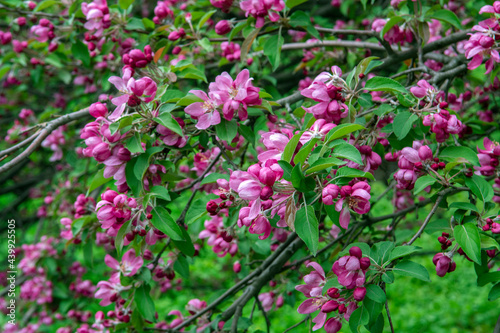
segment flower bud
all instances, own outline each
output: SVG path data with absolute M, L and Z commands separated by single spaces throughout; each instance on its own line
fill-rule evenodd
M 354 246 L 349 249 L 349 254 L 358 258 L 359 259 L 363 258 L 362 257 L 362 251 L 359 247 L 355 246 Z
M 230 32 L 232 28 L 230 22 L 226 20 L 222 20 L 218 22 L 215 27 L 215 30 L 218 35 L 224 35 Z
M 238 261 L 234 263 L 233 266 L 233 270 L 235 273 L 239 273 L 241 270 L 241 263 L 240 265 L 239 261 Z
M 354 299 L 358 301 L 362 301 L 365 297 L 367 291 L 365 287 L 357 287 L 354 292 L 353 295 Z
M 331 301 L 327 301 L 321 308 L 321 311 L 325 313 L 329 313 L 334 311 L 338 309 L 339 308 L 339 304 L 338 302 L 334 300 L 329 300 Z

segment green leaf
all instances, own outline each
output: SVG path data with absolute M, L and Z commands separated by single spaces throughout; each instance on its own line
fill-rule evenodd
M 435 12 L 430 15 L 429 18 L 431 18 L 439 20 L 448 23 L 456 28 L 460 30 L 462 29 L 462 25 L 461 22 L 456 15 L 456 14 L 449 10 L 443 9 Z
M 410 261 L 403 261 L 398 263 L 393 270 L 393 272 L 403 276 L 408 276 L 413 277 L 430 283 L 430 277 L 427 269 L 423 266 L 417 263 Z
M 132 220 L 129 220 L 122 225 L 118 231 L 116 236 L 115 239 L 115 248 L 117 249 L 117 253 L 120 255 L 122 251 L 123 247 L 123 244 L 125 236 L 130 229 L 130 227 Z
M 290 9 L 299 5 L 307 1 L 308 0 L 286 0 L 285 2 L 287 7 Z
M 291 162 L 292 158 L 292 157 L 299 142 L 301 135 L 302 137 L 302 132 L 295 134 L 286 145 L 281 159 L 289 163 Z
M 305 28 L 306 31 L 317 39 L 322 40 L 321 36 L 317 30 L 312 23 L 309 15 L 302 11 L 298 10 L 299 11 L 294 11 L 290 17 L 290 19 L 289 24 L 293 27 L 301 27 Z
M 196 102 L 202 102 L 204 101 L 200 98 L 192 94 L 189 94 L 177 101 L 176 105 L 181 106 L 187 106 L 192 104 Z
M 189 279 L 190 276 L 189 271 L 189 264 L 184 256 L 181 255 L 180 257 L 179 255 L 173 266 L 174 270 L 180 274 L 183 278 L 188 279 Z
M 86 194 L 86 197 L 88 197 L 91 192 L 101 186 L 109 182 L 112 178 L 113 177 L 107 178 L 106 179 L 103 175 L 104 171 L 104 168 L 97 172 L 93 178 L 91 183 Z
M 481 258 L 481 254 L 480 237 L 478 229 L 476 225 L 470 222 L 463 225 L 459 225 L 454 228 L 454 235 L 456 240 L 463 250 L 468 257 L 476 263 L 480 264 Z
M 120 8 L 125 10 L 129 8 L 129 6 L 135 1 L 133 0 L 118 0 L 118 4 Z
M 255 146 L 256 138 L 255 132 L 248 126 L 244 125 L 245 124 L 240 124 L 240 126 L 238 128 L 238 133 L 242 135 L 248 142 L 254 146 Z
M 93 266 L 93 247 L 94 241 L 90 235 L 89 236 L 83 246 L 84 263 L 88 266 L 92 268 Z
M 301 192 L 306 192 L 314 190 L 316 184 L 313 178 L 312 177 L 308 177 L 306 178 L 302 172 L 300 163 L 296 165 L 295 165 L 291 173 L 291 181 L 294 188 Z
M 229 121 L 223 118 L 221 118 L 221 122 L 215 126 L 216 133 L 219 139 L 228 142 L 226 143 L 231 143 L 231 142 L 236 136 L 238 132 L 238 128 L 237 124 L 235 120 Z
M 448 161 L 453 161 L 466 163 L 470 163 L 476 166 L 480 166 L 479 160 L 476 153 L 471 149 L 467 147 L 463 146 L 449 146 L 442 151 L 439 156 L 440 159 L 444 159 Z
M 293 168 L 288 162 L 281 160 L 277 162 L 284 172 L 283 177 L 285 180 L 291 181 L 291 176 Z M 306 172 L 307 174 L 307 171 Z
M 197 28 L 198 32 L 202 27 L 210 18 L 217 10 L 213 10 L 208 12 L 204 15 L 203 16 L 198 23 Z
M 219 179 L 224 179 L 229 180 L 229 175 L 225 174 L 216 173 L 212 173 L 208 175 L 201 181 L 200 185 L 202 185 L 210 183 L 214 183 Z
M 41 2 L 40 2 L 34 10 L 34 12 L 38 12 L 48 8 L 54 5 L 59 3 L 59 1 L 53 0 L 45 0 Z
M 192 79 L 201 80 L 207 83 L 207 79 L 205 73 L 201 70 L 197 68 L 186 68 L 176 73 L 177 77 L 180 78 Z
M 364 90 L 373 91 L 385 91 L 393 93 L 398 92 L 403 94 L 407 93 L 406 89 L 398 82 L 394 80 L 389 78 L 376 76 L 367 81 Z
M 134 299 L 135 305 L 136 303 L 136 308 L 145 319 L 151 322 L 156 322 L 155 315 L 156 312 L 154 303 L 150 295 L 150 286 L 147 284 L 143 284 L 135 290 Z
M 156 197 L 169 201 L 171 200 L 168 189 L 162 186 L 153 186 L 151 189 L 150 194 Z
M 169 129 L 173 132 L 181 136 L 183 136 L 183 132 L 181 127 L 178 122 L 174 119 L 170 112 L 162 112 L 160 111 L 159 117 L 152 119 L 157 122 L 163 126 Z
M 332 158 L 321 158 L 316 161 L 307 169 L 305 173 L 308 174 L 324 170 L 331 167 L 336 166 L 343 165 L 347 163 L 348 162 L 346 162 L 334 157 L 330 157 Z
M 78 39 L 77 38 L 73 44 L 72 44 L 71 48 L 71 52 L 73 55 L 75 59 L 81 60 L 83 64 L 87 67 L 90 67 L 90 60 L 91 60 L 89 52 L 87 47 L 83 42 Z
M 206 201 L 202 199 L 197 199 L 190 207 L 187 212 L 185 219 L 185 223 L 187 224 L 191 224 L 195 222 L 202 217 L 207 214 L 206 205 Z
M 244 20 L 235 25 L 229 34 L 228 38 L 230 42 L 241 30 L 243 30 L 248 24 L 248 20 Z
M 477 282 L 478 286 L 483 286 L 491 282 L 496 282 L 500 280 L 500 271 L 494 271 L 496 272 L 492 272 L 484 273 L 478 276 Z
M 3 65 L 0 69 L 0 79 L 1 79 L 10 71 L 11 67 L 10 65 Z
M 465 185 L 470 188 L 472 192 L 477 198 L 485 203 L 490 202 L 494 195 L 493 187 L 482 177 L 477 175 L 473 175 L 472 177 L 465 177 Z
M 356 149 L 353 145 L 346 143 L 342 143 L 342 144 L 335 146 L 334 150 L 332 155 L 335 157 L 345 158 L 356 163 L 360 165 L 363 165 L 363 163 L 361 155 L 358 149 Z
M 374 180 L 374 178 L 372 174 L 368 172 L 364 172 L 360 170 L 347 167 L 340 167 L 335 175 L 335 178 L 345 177 L 352 178 L 367 178 L 373 180 Z
M 380 33 L 380 37 L 383 38 L 386 33 L 398 23 L 406 20 L 402 17 L 398 16 L 394 16 L 385 24 L 383 29 Z
M 417 194 L 425 189 L 427 186 L 432 185 L 436 182 L 436 179 L 430 176 L 426 175 L 426 176 L 419 177 L 415 183 L 414 188 L 414 194 Z
M 393 122 L 393 130 L 395 134 L 400 140 L 405 138 L 413 127 L 413 123 L 418 119 L 418 116 L 407 111 L 405 111 L 396 115 Z
M 319 239 L 319 226 L 318 221 L 316 218 L 314 208 L 310 206 L 305 206 L 297 211 L 295 221 L 295 230 L 298 236 L 302 239 L 314 256 L 316 255 L 318 249 Z
M 140 133 L 136 132 L 133 135 L 125 141 L 125 147 L 132 153 L 143 153 L 144 151 L 141 144 L 141 137 Z
M 488 295 L 488 300 L 491 301 L 498 299 L 500 296 L 500 283 L 496 283 L 491 289 Z
M 191 239 L 187 231 L 183 228 L 181 228 L 183 239 L 182 241 L 172 240 L 174 244 L 181 252 L 190 257 L 193 257 L 195 253 L 195 249 Z
M 386 299 L 386 295 L 384 291 L 378 285 L 372 284 L 368 284 L 370 285 L 366 286 L 367 294 L 366 292 L 366 297 L 378 303 L 385 303 Z
M 178 224 L 173 219 L 165 208 L 156 206 L 158 207 L 154 207 L 152 212 L 153 218 L 150 220 L 154 227 L 170 237 L 173 240 L 181 241 L 184 240 L 182 231 Z
M 147 149 L 145 153 L 140 155 L 138 158 L 136 163 L 135 163 L 133 171 L 135 176 L 138 180 L 142 182 L 145 173 L 150 165 L 150 160 L 153 155 L 158 153 L 162 151 L 165 147 L 152 147 L 148 149 Z
M 319 141 L 319 138 L 312 138 L 312 139 L 308 141 L 305 145 L 302 146 L 295 156 L 293 160 L 295 164 L 300 163 L 304 163 L 311 152 L 314 148 L 315 144 Z
M 495 238 L 494 238 L 487 234 L 481 232 L 480 234 L 481 240 L 481 249 L 488 250 L 496 249 L 500 251 L 500 245 Z
M 271 64 L 274 72 L 279 66 L 280 62 L 281 48 L 284 42 L 284 40 L 280 33 L 270 36 L 264 44 L 264 53 L 268 58 Z
M 409 255 L 419 251 L 422 248 L 415 246 L 399 246 L 395 248 L 391 252 L 390 256 L 389 261 L 393 261 L 396 259 L 398 259 Z
M 142 22 L 146 30 L 150 31 L 155 29 L 155 25 L 153 21 L 147 18 L 142 18 Z
M 367 310 L 362 306 L 358 308 L 351 314 L 349 321 L 349 326 L 352 332 L 360 332 L 360 329 L 362 325 L 364 325 L 368 324 L 369 320 L 369 314 Z
M 342 124 L 335 127 L 329 131 L 325 139 L 325 144 L 332 141 L 336 139 L 338 139 L 358 130 L 364 129 L 366 128 L 359 124 Z
M 449 205 L 449 209 L 453 209 L 453 208 L 467 211 L 468 210 L 479 212 L 477 207 L 473 204 L 470 202 L 453 202 L 453 203 Z

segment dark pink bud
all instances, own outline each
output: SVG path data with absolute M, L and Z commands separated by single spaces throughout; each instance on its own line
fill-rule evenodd
M 332 298 L 336 298 L 340 297 L 339 289 L 337 288 L 329 288 L 327 292 L 327 295 Z
M 127 148 L 121 147 L 118 151 L 117 158 L 122 161 L 129 161 L 131 158 L 131 153 Z
M 168 39 L 171 41 L 175 41 L 179 39 L 180 37 L 181 39 L 180 33 L 178 31 L 174 31 L 172 32 L 168 35 Z
M 148 249 L 146 249 L 143 254 L 143 258 L 146 260 L 152 260 L 154 257 L 153 253 Z
M 344 186 L 340 189 L 340 193 L 341 197 L 343 197 L 350 196 L 352 192 L 352 187 L 348 185 L 345 186 Z
M 353 295 L 354 299 L 358 301 L 362 301 L 365 297 L 366 293 L 367 292 L 365 287 L 357 287 L 354 292 Z
M 26 18 L 24 17 L 18 17 L 17 20 L 17 24 L 20 26 L 24 26 L 26 23 Z
M 218 35 L 224 35 L 230 32 L 231 30 L 231 24 L 226 20 L 222 20 L 218 22 L 215 27 L 215 30 Z
M 267 200 L 272 197 L 272 196 L 274 192 L 271 186 L 265 186 L 261 191 L 260 196 L 261 200 Z
M 325 313 L 329 313 L 334 311 L 338 309 L 339 308 L 339 304 L 338 302 L 334 300 L 329 300 L 331 301 L 327 301 L 321 308 L 321 311 Z
M 418 149 L 418 154 L 420 159 L 423 160 L 423 161 L 432 159 L 433 155 L 432 150 L 427 146 L 423 146 Z
M 239 273 L 241 270 L 241 263 L 240 265 L 239 261 L 238 261 L 234 263 L 233 266 L 233 270 L 235 273 Z
M 336 333 L 340 331 L 342 327 L 342 323 L 336 318 L 329 318 L 326 322 L 324 326 L 326 332 L 331 333 Z
M 362 257 L 362 251 L 359 247 L 355 246 L 354 246 L 349 249 L 349 254 L 358 258 L 359 259 L 363 258 Z
M 365 270 L 369 268 L 371 264 L 370 259 L 367 257 L 362 257 L 360 260 L 360 268 L 363 270 Z
M 370 146 L 366 145 L 359 147 L 359 149 L 360 153 L 366 155 L 371 154 L 372 152 L 372 150 Z
M 111 151 L 108 144 L 104 142 L 101 143 L 95 146 L 92 152 L 93 157 L 99 162 L 103 162 L 111 156 Z
M 259 179 L 261 182 L 262 183 L 269 186 L 273 186 L 275 182 L 276 178 L 276 173 L 275 175 L 274 171 L 267 167 L 263 167 L 259 172 Z
M 175 46 L 172 51 L 172 54 L 176 55 L 180 53 L 182 49 L 180 48 L 182 47 L 176 46 Z
M 92 104 L 91 104 L 89 108 L 89 112 L 92 116 L 96 118 L 101 117 L 106 117 L 108 113 L 107 107 L 103 103 L 97 102 Z

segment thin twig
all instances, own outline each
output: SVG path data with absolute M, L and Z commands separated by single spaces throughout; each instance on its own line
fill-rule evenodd
M 411 245 L 417 238 L 419 238 L 422 233 L 432 217 L 436 211 L 438 206 L 442 200 L 444 196 L 440 195 L 437 199 L 431 210 L 427 216 L 424 222 L 418 231 L 407 244 L 407 245 Z

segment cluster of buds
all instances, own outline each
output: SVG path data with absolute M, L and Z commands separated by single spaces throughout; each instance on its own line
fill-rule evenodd
M 496 222 L 494 222 L 494 220 L 490 218 L 488 218 L 484 221 L 486 222 L 484 226 L 482 228 L 483 231 L 490 231 L 494 234 L 500 234 L 500 224 Z
M 153 21 L 156 25 L 161 24 L 162 21 L 168 17 L 172 19 L 174 18 L 174 11 L 169 7 L 173 4 L 169 1 L 158 1 L 156 7 L 154 8 L 154 12 L 155 16 L 153 17 Z
M 83 2 L 81 6 L 82 13 L 85 15 L 87 21 L 84 26 L 90 33 L 97 37 L 102 36 L 103 30 L 109 28 L 111 25 L 111 18 L 109 13 L 109 9 L 106 0 L 95 0 L 89 4 L 90 3 Z
M 211 220 L 208 220 L 204 222 L 205 229 L 201 231 L 198 237 L 201 239 L 207 238 L 207 244 L 213 247 L 213 251 L 220 257 L 224 257 L 228 252 L 232 257 L 237 253 L 238 247 L 235 236 L 231 228 L 225 228 L 222 217 L 218 216 L 214 216 Z
M 207 211 L 210 215 L 214 216 L 218 214 L 226 208 L 231 206 L 234 202 L 235 198 L 230 188 L 229 182 L 224 179 L 218 179 L 217 182 L 218 189 L 214 190 L 213 193 L 219 195 L 219 199 L 211 200 L 206 204 Z
M 44 18 L 40 19 L 40 20 L 38 25 L 35 25 L 31 27 L 31 34 L 40 42 L 46 42 L 55 38 L 54 27 L 54 26 L 48 19 Z
M 438 276 L 443 277 L 448 273 L 453 272 L 456 268 L 456 263 L 447 255 L 449 254 L 441 253 L 437 253 L 433 258 L 432 260 L 434 264 L 435 266 L 436 264 L 436 272 Z
M 395 25 L 384 34 L 383 38 L 390 44 L 397 44 L 412 43 L 414 38 L 413 34 L 409 28 L 401 28 L 397 25 Z M 375 19 L 372 24 L 372 30 L 379 33 L 383 30 L 388 20 L 382 19 Z
M 448 249 L 452 244 L 452 240 L 449 239 L 449 233 L 445 232 L 443 232 L 441 236 L 438 237 L 438 240 L 441 245 L 441 249 L 444 250 Z
M 393 155 L 389 154 L 385 156 L 387 160 L 394 160 L 394 158 L 398 158 L 398 165 L 400 169 L 395 173 L 393 177 L 397 182 L 396 188 L 400 189 L 405 189 L 409 190 L 413 189 L 418 176 L 424 174 L 423 170 L 430 168 L 434 170 L 444 167 L 444 163 L 434 161 L 432 151 L 428 146 L 424 145 L 417 141 L 413 141 L 413 148 L 406 147 L 401 151 Z
M 240 8 L 245 12 L 246 18 L 250 15 L 256 18 L 256 22 L 255 27 L 260 28 L 264 25 L 266 16 L 267 18 L 268 16 L 271 22 L 277 22 L 280 18 L 279 14 L 277 13 L 285 8 L 285 2 L 282 0 L 246 0 L 240 2 Z
M 5 45 L 11 42 L 12 40 L 12 36 L 11 32 L 7 31 L 7 32 L 0 31 L 0 43 L 1 45 Z
M 220 46 L 221 48 L 222 53 L 221 55 L 231 62 L 240 60 L 241 50 L 240 45 L 236 43 L 232 42 L 222 42 Z
M 86 215 L 91 214 L 95 209 L 96 202 L 95 201 L 92 197 L 87 197 L 83 194 L 79 194 L 81 195 L 78 195 L 76 200 L 74 204 L 75 214 L 74 216 L 76 220 L 84 215 Z
M 122 57 L 123 65 L 127 65 L 133 68 L 143 68 L 147 66 L 153 59 L 154 55 L 150 46 L 146 45 L 143 52 L 139 49 L 134 49 L 126 53 Z
M 342 72 L 340 68 L 336 66 L 331 67 L 332 73 L 324 72 L 320 73 L 313 81 L 311 85 L 307 88 L 302 90 L 301 93 L 304 97 L 310 98 L 319 103 L 309 108 L 304 108 L 306 112 L 313 114 L 316 119 L 324 119 L 329 122 L 339 123 L 341 119 L 347 117 L 349 109 L 345 103 L 345 98 L 343 94 L 345 83 L 341 78 Z

